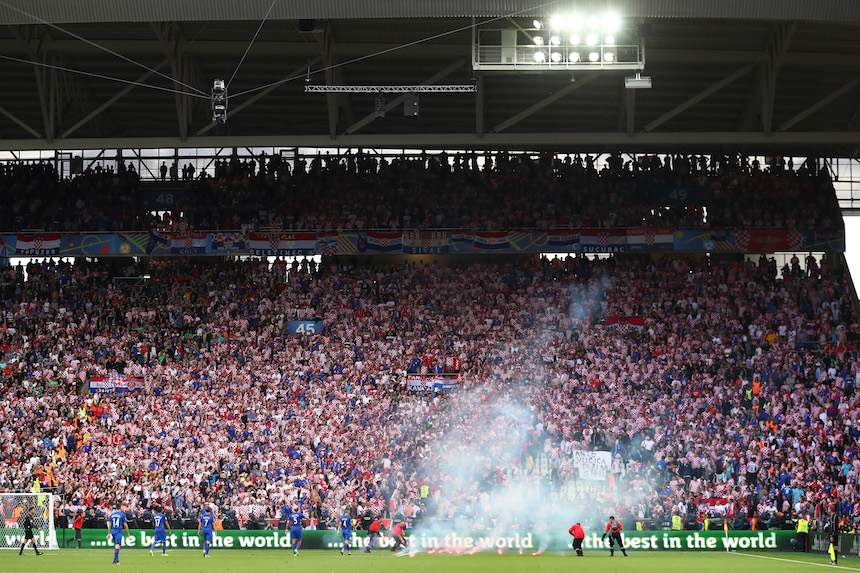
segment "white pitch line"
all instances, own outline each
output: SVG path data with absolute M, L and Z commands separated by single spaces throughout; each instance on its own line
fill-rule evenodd
M 854 567 L 848 567 L 837 565 L 832 565 L 825 563 L 818 563 L 806 561 L 782 558 L 750 554 L 733 552 L 732 555 L 751 557 L 795 563 L 807 565 L 821 566 L 830 568 L 845 569 L 845 570 L 858 571 L 858 568 Z

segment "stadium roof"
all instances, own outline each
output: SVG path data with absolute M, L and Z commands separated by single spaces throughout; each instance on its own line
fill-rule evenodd
M 270 0 L 225 1 L 127 0 L 0 0 L 0 149 L 282 146 L 286 147 L 529 148 L 648 151 L 741 149 L 762 153 L 787 151 L 856 158 L 860 153 L 860 3 L 855 0 L 806 1 L 774 0 L 709 2 L 685 0 L 578 1 L 574 6 L 579 12 L 614 10 L 636 26 L 643 38 L 646 74 L 654 80 L 652 90 L 625 90 L 623 78 L 631 72 L 473 72 L 471 64 L 473 26 L 489 21 L 516 24 L 572 7 L 574 3 L 476 0 L 328 0 L 304 1 Z M 373 119 L 375 94 L 313 94 L 304 92 L 306 81 L 318 85 L 360 85 L 477 84 L 477 93 L 421 93 L 419 117 L 405 117 L 398 94 L 387 95 L 387 117 Z M 229 82 L 229 120 L 226 125 L 213 124 L 209 92 L 216 77 Z

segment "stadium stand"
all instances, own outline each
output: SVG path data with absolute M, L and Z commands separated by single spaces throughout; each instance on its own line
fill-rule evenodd
M 189 517 L 207 499 L 240 528 L 262 516 L 277 523 L 285 503 L 298 503 L 322 525 L 346 505 L 356 512 L 421 520 L 432 514 L 467 520 L 489 492 L 528 480 L 576 504 L 588 494 L 595 517 L 613 513 L 656 528 L 674 514 L 686 515 L 718 503 L 728 518 L 753 525 L 796 512 L 822 516 L 834 502 L 845 519 L 857 519 L 858 429 L 856 382 L 858 326 L 842 275 L 827 259 L 780 271 L 765 257 L 757 264 L 737 255 L 579 257 L 553 260 L 527 258 L 454 267 L 423 263 L 367 266 L 339 259 L 288 268 L 258 260 L 152 259 L 140 284 L 114 280 L 144 271 L 107 262 L 35 263 L 24 268 L 2 268 L 0 287 L 4 302 L 0 349 L 2 371 L 0 489 L 28 491 L 35 480 L 64 496 L 67 510 L 102 511 L 119 499 L 140 519 L 152 504 L 164 505 L 177 520 Z M 479 170 L 474 157 L 403 159 L 386 164 L 367 158 L 320 158 L 290 171 L 219 165 L 213 178 L 199 175 L 183 217 L 169 222 L 192 228 L 251 225 L 317 229 L 458 226 L 515 226 L 717 224 L 811 228 L 839 221 L 835 197 L 825 173 L 734 164 L 726 159 L 683 157 L 641 165 L 609 164 L 599 172 L 585 157 L 565 162 L 500 154 Z M 1 178 L 14 203 L 2 226 L 75 229 L 152 224 L 134 203 L 136 176 L 100 171 L 62 182 L 45 164 L 7 165 Z M 454 409 L 449 398 L 472 393 L 480 406 L 514 396 L 532 415 L 511 456 L 497 438 L 484 442 L 490 453 L 472 464 L 483 479 L 466 487 L 451 487 L 438 440 L 486 427 L 484 439 L 500 436 L 511 416 L 487 418 L 485 408 Z M 694 180 L 709 190 L 707 207 L 653 209 L 640 191 L 653 182 L 687 184 Z M 611 450 L 612 478 L 599 485 L 577 479 L 574 451 Z M 450 393 L 408 389 L 409 374 L 458 374 L 458 388 Z M 110 376 L 142 380 L 139 391 L 87 394 L 90 379 Z M 287 336 L 285 321 L 317 318 L 325 323 L 324 333 Z M 231 200 L 245 207 L 229 219 Z M 307 199 L 323 196 L 319 211 Z
M 285 530 L 295 507 L 317 528 L 332 528 L 346 511 L 360 530 L 380 518 L 423 532 L 481 530 L 537 540 L 534 556 L 548 549 L 540 535 L 565 532 L 575 518 L 595 542 L 609 514 L 625 529 L 792 529 L 801 514 L 821 533 L 832 510 L 845 531 L 860 529 L 860 394 L 860 305 L 844 260 L 845 230 L 834 180 L 845 208 L 858 198 L 855 161 L 860 153 L 856 2 L 629 3 L 628 14 L 554 14 L 554 3 L 518 6 L 324 2 L 312 8 L 273 1 L 259 25 L 254 3 L 160 3 L 144 10 L 89 2 L 29 12 L 1 2 L 8 30 L 0 65 L 7 88 L 0 121 L 0 492 L 54 492 L 59 498 L 59 528 L 83 510 L 85 527 L 103 529 L 105 516 L 120 504 L 131 528 L 151 528 L 156 507 L 174 530 L 197 530 L 199 510 L 211 504 L 218 529 Z M 311 321 L 311 330 L 294 331 L 294 321 Z
M 34 162 L 8 163 L 0 174 L 0 188 L 13 207 L 0 215 L 0 230 L 37 229 L 52 231 L 160 230 L 164 231 L 265 229 L 302 230 L 430 229 L 441 228 L 486 229 L 556 229 L 586 227 L 727 227 L 799 229 L 842 227 L 838 206 L 828 172 L 818 171 L 813 160 L 797 166 L 781 162 L 769 168 L 750 157 L 677 155 L 624 161 L 621 155 L 611 156 L 601 166 L 594 155 L 565 156 L 496 153 L 406 156 L 388 159 L 368 155 L 316 156 L 297 160 L 293 166 L 276 158 L 218 160 L 212 173 L 177 182 L 182 199 L 156 217 L 142 205 L 141 180 L 131 165 L 118 171 L 99 165 L 70 180 L 60 181 L 51 164 Z M 670 188 L 702 189 L 700 198 L 661 204 L 655 190 Z

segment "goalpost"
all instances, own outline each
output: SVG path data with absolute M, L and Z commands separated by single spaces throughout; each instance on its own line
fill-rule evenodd
M 3 521 L 0 525 L 0 549 L 20 549 L 24 534 L 23 522 L 31 507 L 35 509 L 33 517 L 33 534 L 39 549 L 59 549 L 55 527 L 55 495 L 44 493 L 0 493 L 0 509 Z M 32 550 L 32 545 L 28 544 L 28 550 Z

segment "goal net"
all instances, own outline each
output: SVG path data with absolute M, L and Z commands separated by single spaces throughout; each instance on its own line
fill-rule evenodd
M 0 493 L 0 511 L 3 517 L 2 530 L 0 530 L 0 549 L 19 549 L 24 539 L 24 517 L 29 514 L 30 508 L 34 508 L 33 520 L 33 535 L 39 549 L 58 549 L 54 517 L 55 513 L 54 496 L 50 494 L 20 493 Z M 28 550 L 32 550 L 32 545 L 28 544 Z

